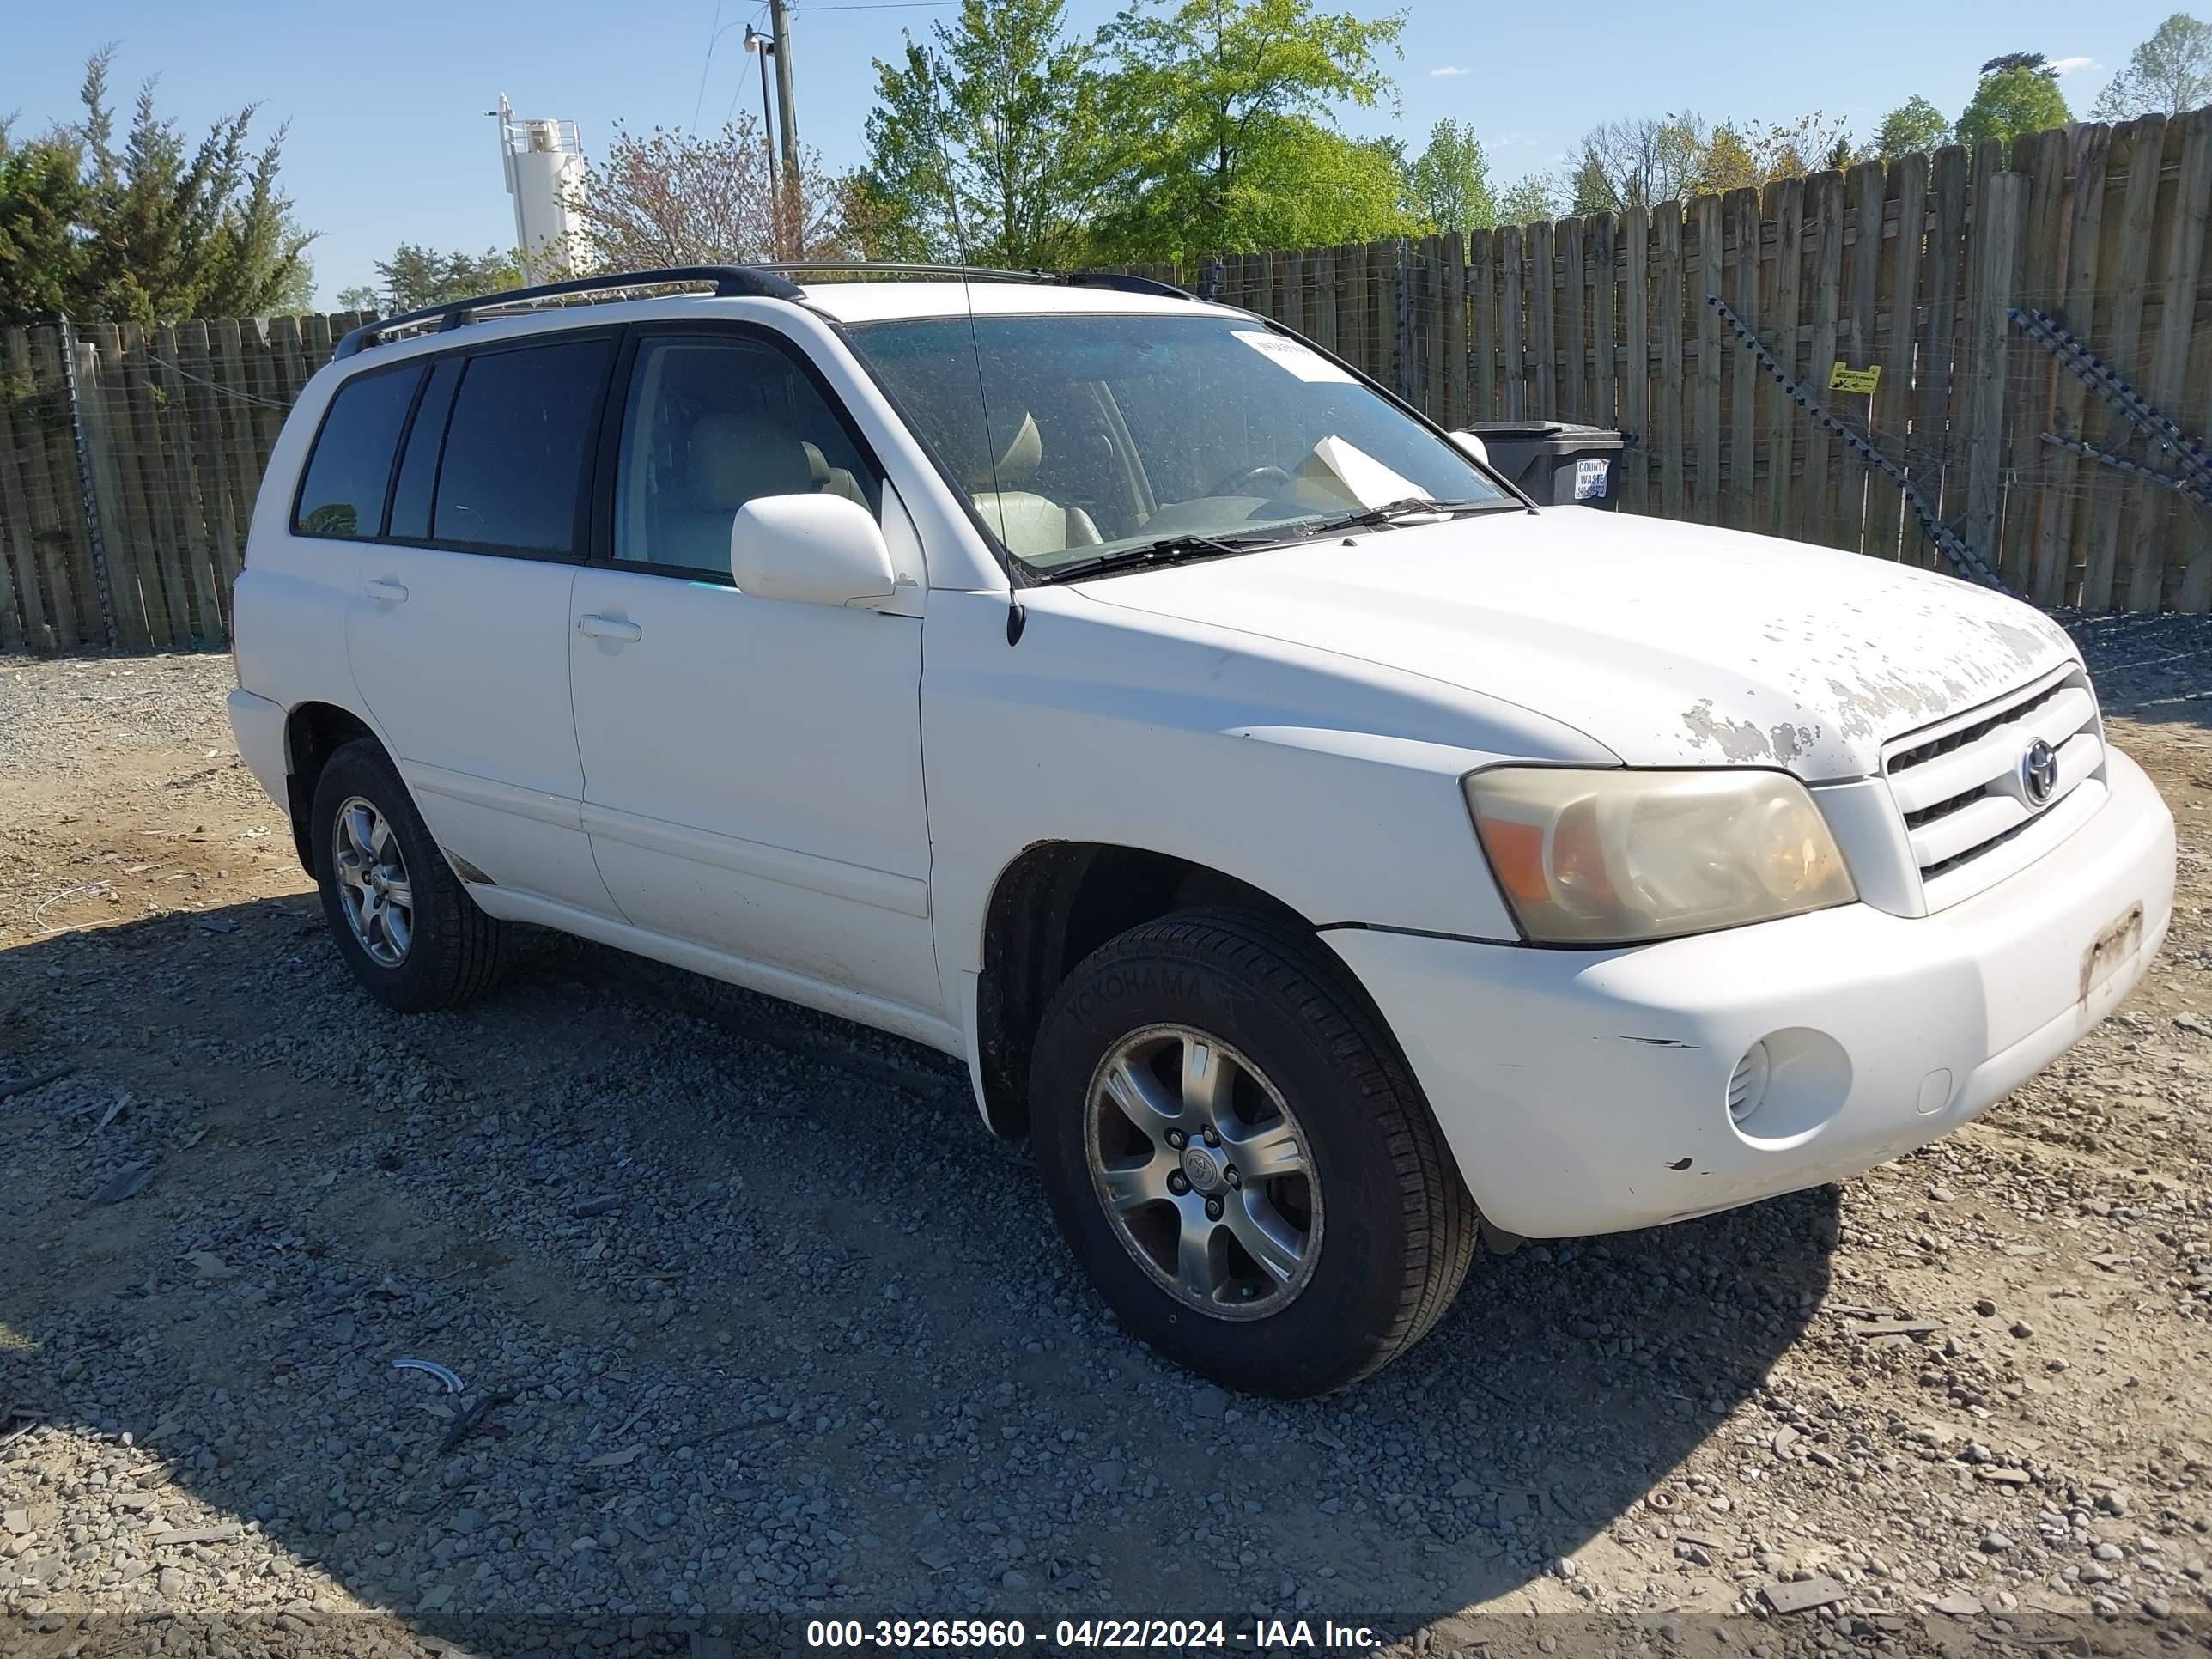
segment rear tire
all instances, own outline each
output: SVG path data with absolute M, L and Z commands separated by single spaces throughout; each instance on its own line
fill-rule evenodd
M 450 868 L 389 758 L 374 739 L 358 738 L 340 747 L 328 759 L 317 782 L 307 835 L 325 916 L 341 955 L 363 988 L 397 1012 L 419 1012 L 452 1007 L 489 993 L 503 973 L 510 955 L 511 929 L 478 908 Z
M 1386 1032 L 1340 966 L 1312 938 L 1246 911 L 1187 911 L 1126 932 L 1080 963 L 1052 1000 L 1034 1047 L 1031 1108 L 1033 1145 L 1060 1229 L 1106 1300 L 1132 1332 L 1163 1354 L 1232 1389 L 1292 1399 L 1335 1389 L 1383 1367 L 1419 1341 L 1449 1307 L 1469 1267 L 1480 1232 L 1477 1212 L 1422 1097 Z

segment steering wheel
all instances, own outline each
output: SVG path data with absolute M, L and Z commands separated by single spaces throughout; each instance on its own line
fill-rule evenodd
M 1278 465 L 1262 465 L 1247 468 L 1224 477 L 1203 493 L 1207 497 L 1231 496 L 1259 493 L 1272 493 L 1289 486 L 1291 481 L 1290 473 Z M 1269 487 L 1266 492 L 1256 492 L 1250 487 L 1264 483 Z

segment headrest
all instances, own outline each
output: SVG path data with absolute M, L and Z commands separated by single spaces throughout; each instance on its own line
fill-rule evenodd
M 734 415 L 708 415 L 693 424 L 686 456 L 684 483 L 695 511 L 733 513 L 746 501 L 762 496 L 811 492 L 817 483 L 805 445 L 770 423 Z
M 1012 441 L 999 455 L 994 469 L 979 472 L 969 479 L 971 489 L 984 491 L 1011 489 L 1033 477 L 1042 462 L 1042 436 L 1032 415 L 1024 413 Z

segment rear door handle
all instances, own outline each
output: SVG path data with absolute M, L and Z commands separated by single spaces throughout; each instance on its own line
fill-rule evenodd
M 400 582 L 386 579 L 374 579 L 365 584 L 365 592 L 371 599 L 394 603 L 404 602 L 409 598 L 409 589 Z
M 588 637 L 601 638 L 626 642 L 635 642 L 642 639 L 642 629 L 638 625 L 623 619 L 592 613 L 580 615 L 577 624 L 579 631 Z

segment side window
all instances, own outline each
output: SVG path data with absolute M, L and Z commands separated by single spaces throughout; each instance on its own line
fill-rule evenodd
M 463 361 L 457 354 L 433 359 L 429 380 L 417 405 L 393 487 L 387 535 L 399 540 L 421 541 L 429 538 L 432 502 L 440 457 Z
M 293 532 L 304 536 L 343 538 L 372 538 L 380 534 L 398 444 L 422 373 L 420 363 L 361 374 L 346 380 L 336 392 L 314 444 L 295 505 Z
M 566 553 L 575 548 L 575 528 L 604 379 L 613 343 L 603 337 L 489 352 L 467 358 L 461 371 L 436 477 L 431 524 L 431 538 L 498 550 Z
M 844 426 L 802 368 L 787 354 L 766 343 L 732 338 L 651 337 L 641 343 L 630 375 L 616 490 L 613 550 L 616 560 L 727 574 L 732 518 L 739 507 L 755 498 L 792 494 L 833 494 L 878 512 L 881 486 Z

